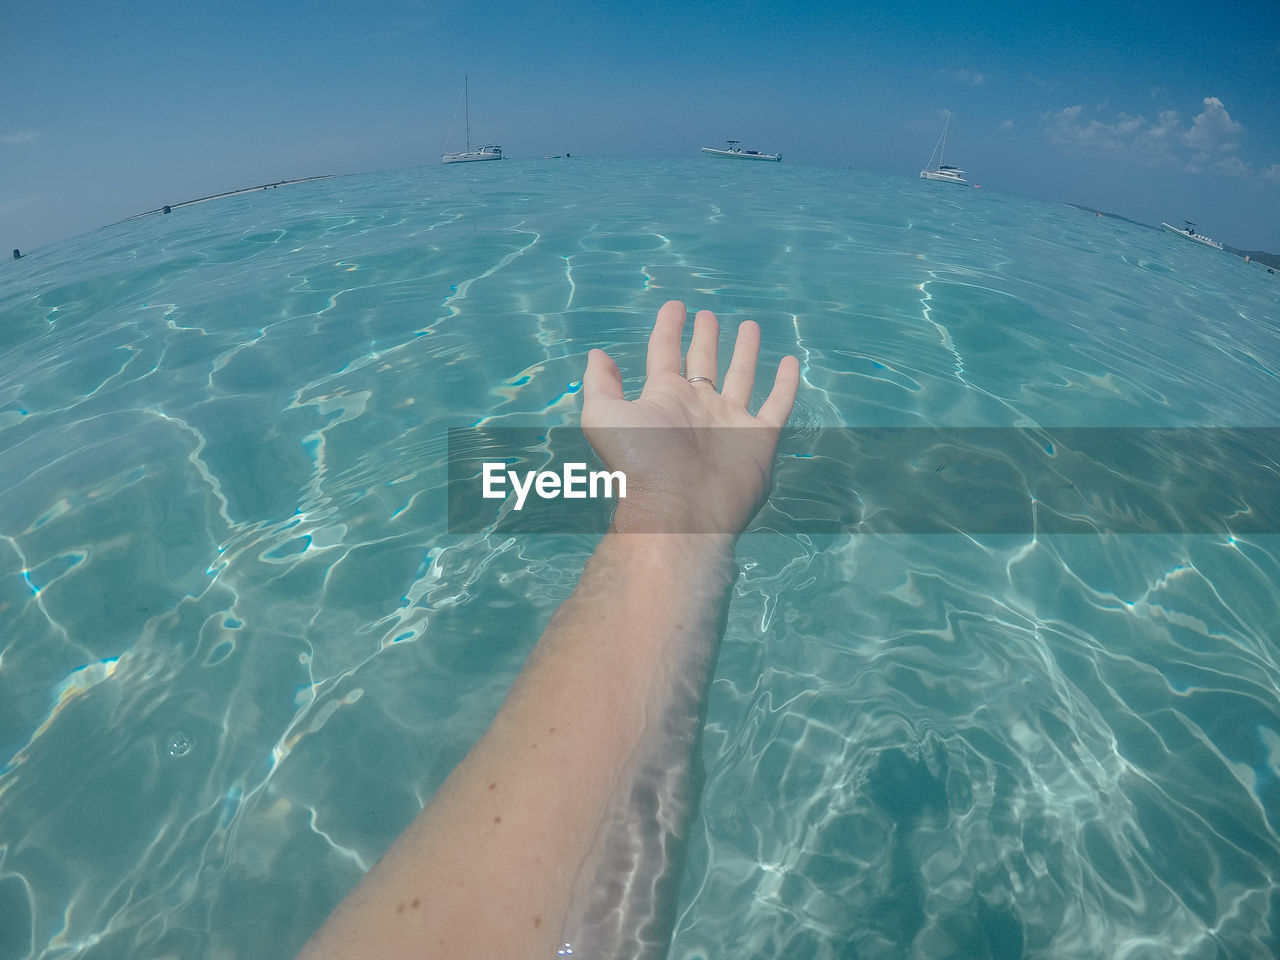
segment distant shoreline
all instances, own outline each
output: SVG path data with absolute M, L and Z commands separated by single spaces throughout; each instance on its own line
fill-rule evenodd
M 1242 258 L 1247 258 L 1251 261 L 1260 263 L 1272 268 L 1280 269 L 1280 255 L 1266 252 L 1245 250 L 1233 247 L 1223 242 L 1224 251 Z M 1159 228 L 1121 215 L 1100 211 L 1095 208 L 1073 203 L 1062 201 L 1064 205 L 1087 212 L 1096 213 L 1100 216 L 1123 221 L 1154 230 Z
M 168 204 L 124 218 L 109 225 L 110 226 L 138 219 L 147 216 L 164 213 L 181 207 L 249 192 L 291 184 L 301 183 L 332 178 L 335 175 L 320 175 L 310 177 L 278 181 L 229 191 L 172 204 Z

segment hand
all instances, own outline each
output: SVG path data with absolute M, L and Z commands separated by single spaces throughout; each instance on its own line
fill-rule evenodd
M 760 342 L 760 328 L 753 321 L 742 322 L 722 389 L 717 390 L 719 324 L 712 311 L 698 311 L 682 377 L 681 338 L 687 311 L 682 303 L 670 300 L 660 309 L 648 345 L 645 383 L 639 400 L 626 401 L 617 364 L 601 349 L 591 350 L 584 379 L 582 426 L 586 438 L 610 470 L 620 470 L 627 476 L 627 497 L 618 504 L 613 527 L 624 532 L 689 532 L 739 534 L 767 498 L 778 434 L 790 415 L 799 381 L 799 362 L 789 355 L 779 363 L 771 392 L 755 417 L 749 411 Z M 707 377 L 711 380 L 691 383 L 685 378 Z

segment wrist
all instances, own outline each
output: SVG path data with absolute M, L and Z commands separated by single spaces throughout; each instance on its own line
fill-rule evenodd
M 614 532 L 633 534 L 657 534 L 720 537 L 734 542 L 750 520 L 750 516 L 738 518 L 713 499 L 709 507 L 703 505 L 700 498 L 690 497 L 684 493 L 658 492 L 645 492 L 617 501 L 610 528 Z
M 677 531 L 657 532 L 646 525 L 637 530 L 615 523 L 606 535 L 599 551 L 620 562 L 633 573 L 643 571 L 646 578 L 668 580 L 672 589 L 678 591 L 692 582 L 716 582 L 723 578 L 736 579 L 735 548 L 737 537 L 723 534 L 687 533 Z

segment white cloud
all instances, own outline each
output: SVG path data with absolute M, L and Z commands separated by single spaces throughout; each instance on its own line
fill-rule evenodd
M 1083 107 L 1077 104 L 1045 118 L 1051 139 L 1061 144 L 1104 153 L 1129 153 L 1136 136 L 1149 125 L 1144 117 L 1121 114 L 1114 123 L 1105 123 L 1095 119 L 1087 122 L 1082 121 Z
M 1244 127 L 1230 117 L 1219 98 L 1206 97 L 1202 112 L 1189 122 L 1181 119 L 1175 110 L 1163 110 L 1154 120 L 1142 115 L 1118 114 L 1112 119 L 1099 119 L 1090 115 L 1106 112 L 1105 105 L 1088 112 L 1079 104 L 1041 118 L 1051 141 L 1084 153 L 1117 156 L 1151 167 L 1177 166 L 1188 172 L 1197 173 L 1213 170 L 1223 174 L 1238 176 L 1248 172 L 1249 166 L 1235 155 Z
M 1014 129 L 1014 121 L 1010 120 L 1004 120 L 997 126 L 1001 130 L 1006 131 Z
M 30 143 L 36 141 L 40 136 L 39 131 L 29 130 L 22 130 L 9 133 L 0 134 L 0 143 L 8 145 L 18 145 Z
M 1173 145 L 1180 121 L 1176 111 L 1167 110 L 1161 112 L 1156 120 L 1138 132 L 1134 139 L 1134 147 L 1149 165 L 1156 166 L 1174 162 Z
M 1168 142 L 1176 132 L 1179 122 L 1179 118 L 1177 112 L 1173 110 L 1166 110 L 1161 112 L 1152 126 L 1143 132 L 1142 137 L 1147 143 Z
M 989 77 L 990 75 L 965 69 L 959 69 L 947 73 L 947 76 L 961 83 L 974 86 L 983 84 Z
M 1280 163 L 1273 164 L 1262 173 L 1263 178 L 1275 183 L 1280 184 Z
M 1222 102 L 1216 97 L 1206 97 L 1203 101 L 1205 107 L 1204 111 L 1195 117 L 1192 128 L 1181 135 L 1180 139 L 1186 145 L 1200 152 L 1207 153 L 1217 152 L 1224 153 L 1233 152 L 1238 146 L 1238 139 L 1243 131 L 1242 125 L 1231 118 Z

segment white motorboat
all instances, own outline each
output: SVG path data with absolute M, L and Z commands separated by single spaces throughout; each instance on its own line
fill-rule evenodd
M 952 113 L 948 112 L 944 128 L 925 169 L 920 171 L 920 177 L 927 180 L 956 183 L 967 185 L 968 181 L 964 178 L 964 171 L 954 166 L 943 163 L 947 136 Z M 938 165 L 933 165 L 936 156 Z
M 463 93 L 466 133 L 466 149 L 460 152 L 446 153 L 442 154 L 442 162 L 446 164 L 450 163 L 482 161 L 503 159 L 502 148 L 497 145 L 485 145 L 472 148 L 470 142 L 469 117 L 469 78 L 464 76 L 464 89 Z M 453 127 L 451 123 L 449 138 L 451 139 Z M 456 109 L 453 121 L 456 121 Z
M 744 150 L 739 147 L 740 141 L 736 140 L 727 140 L 728 148 L 701 147 L 701 151 L 711 156 L 738 159 L 780 162 L 782 158 L 781 154 L 768 154 L 753 150 Z
M 1177 228 L 1166 222 L 1162 222 L 1161 226 L 1169 231 L 1201 244 L 1220 250 L 1224 249 L 1221 243 L 1196 232 L 1194 223 L 1190 221 L 1184 221 L 1186 228 Z

